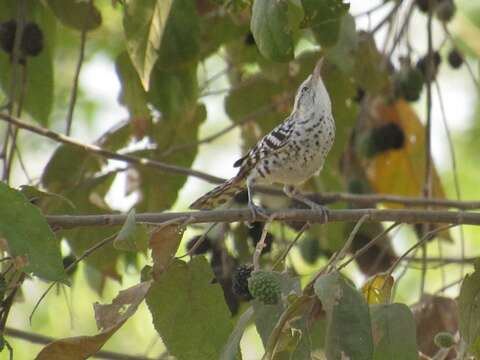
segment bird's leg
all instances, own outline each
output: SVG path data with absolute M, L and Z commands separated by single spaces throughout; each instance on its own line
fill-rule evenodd
M 290 198 L 296 200 L 305 204 L 311 208 L 313 210 L 321 212 L 324 216 L 325 222 L 326 224 L 328 221 L 328 217 L 329 209 L 325 206 L 319 204 L 309 199 L 301 194 L 297 192 L 293 186 L 285 185 L 283 189 L 284 193 Z
M 266 214 L 264 209 L 256 205 L 253 201 L 253 181 L 249 179 L 248 178 L 247 183 L 248 203 L 248 207 L 250 211 L 252 216 L 252 221 L 249 223 L 252 223 L 256 221 L 258 216 L 265 218 L 268 218 L 267 214 Z

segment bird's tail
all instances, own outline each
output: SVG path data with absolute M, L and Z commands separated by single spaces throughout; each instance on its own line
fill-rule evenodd
M 239 192 L 245 188 L 245 177 L 236 176 L 216 187 L 196 200 L 190 206 L 191 209 L 203 209 L 203 210 L 215 208 L 225 203 L 232 198 Z

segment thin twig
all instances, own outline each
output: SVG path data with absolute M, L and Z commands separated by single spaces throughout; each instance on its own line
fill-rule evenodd
M 402 0 L 398 0 L 389 13 L 372 29 L 371 34 L 374 34 L 383 27 L 386 23 L 390 22 L 392 18 L 393 18 L 401 4 L 402 4 Z
M 335 256 L 331 261 L 330 266 L 335 267 L 338 262 L 339 261 L 343 259 L 351 247 L 351 245 L 355 237 L 359 231 L 364 222 L 369 218 L 368 214 L 365 214 L 359 219 L 350 233 L 348 238 L 344 245 L 339 252 L 337 252 Z
M 67 273 L 77 265 L 81 261 L 96 251 L 109 243 L 114 240 L 118 233 L 118 231 L 103 240 L 84 251 L 78 258 L 65 268 L 65 272 Z M 31 325 L 33 316 L 41 303 L 53 287 L 58 283 L 52 282 L 39 298 L 34 307 L 29 317 L 29 321 Z
M 426 70 L 427 76 L 426 74 L 427 81 L 426 82 L 427 88 L 426 111 L 425 140 L 425 174 L 423 190 L 423 196 L 427 198 L 432 197 L 432 163 L 431 144 L 432 110 L 432 89 L 431 85 L 434 76 L 433 51 L 433 37 L 432 32 L 433 10 L 429 5 L 427 24 L 428 52 Z M 424 294 L 427 271 L 427 263 L 424 261 L 422 264 L 421 278 L 420 283 L 420 297 Z M 427 248 L 426 243 L 423 243 L 421 251 L 423 260 L 427 259 Z M 428 226 L 423 224 L 422 229 L 423 234 L 427 233 Z
M 79 79 L 80 74 L 84 59 L 87 33 L 86 21 L 83 28 L 81 32 L 80 45 L 80 50 L 73 81 L 67 115 L 66 120 L 66 135 L 69 136 L 71 132 L 72 125 L 74 112 L 77 98 Z M 93 8 L 92 0 L 89 0 L 89 11 L 91 12 Z
M 401 261 L 405 260 L 408 255 L 413 251 L 417 249 L 420 246 L 424 246 L 430 239 L 431 241 L 431 236 L 439 232 L 453 227 L 458 225 L 444 225 L 426 233 L 422 237 L 418 242 L 413 245 L 398 258 L 392 265 L 387 272 L 388 275 L 391 275 L 394 270 L 398 265 Z M 426 262 L 426 258 L 424 258 L 422 253 L 422 266 L 427 263 Z
M 98 146 L 89 144 L 81 143 L 67 136 L 55 132 L 48 129 L 36 126 L 23 122 L 17 118 L 0 112 L 0 118 L 19 127 L 51 139 L 55 141 L 76 147 L 105 158 L 114 159 L 142 166 L 155 168 L 162 171 L 172 173 L 195 176 L 202 179 L 210 182 L 219 183 L 225 180 L 199 171 L 168 164 L 146 158 L 131 156 L 109 151 Z
M 12 337 L 28 341 L 28 342 L 32 343 L 45 345 L 53 342 L 57 340 L 57 339 L 45 336 L 38 334 L 32 333 L 17 329 L 7 327 L 5 330 L 5 334 Z M 97 352 L 92 357 L 100 359 L 117 360 L 155 360 L 144 356 L 127 355 L 108 351 L 101 350 Z
M 473 70 L 467 60 L 464 63 L 471 78 L 478 91 L 480 91 L 480 84 L 479 80 L 477 80 L 473 71 Z M 456 41 L 453 36 L 450 32 L 446 24 L 445 22 L 443 28 L 445 33 L 451 42 L 456 46 Z
M 338 268 L 338 270 L 340 270 L 345 267 L 354 260 L 358 258 L 363 255 L 366 251 L 376 244 L 377 242 L 381 240 L 392 230 L 399 225 L 401 224 L 397 223 L 394 223 L 387 228 L 385 229 L 378 235 L 370 241 L 364 246 L 355 252 L 348 260 L 341 264 Z
M 260 239 L 256 245 L 253 257 L 252 264 L 253 262 L 254 271 L 256 271 L 260 269 L 260 258 L 262 253 L 265 246 L 265 242 L 268 231 L 268 227 L 271 222 L 275 220 L 276 216 L 275 212 L 268 217 L 268 218 L 263 228 L 262 233 Z
M 448 142 L 450 153 L 454 183 L 455 191 L 457 200 L 461 201 L 461 193 L 455 151 L 450 129 L 448 123 L 445 109 L 441 90 L 439 82 L 435 79 L 435 84 L 441 112 L 442 116 L 442 120 L 445 130 Z M 459 227 L 460 237 L 460 241 L 461 257 L 464 258 L 465 256 L 465 240 L 463 227 Z M 463 262 L 460 266 L 460 276 L 464 276 L 464 267 Z
M 289 243 L 287 247 L 280 257 L 277 259 L 272 267 L 272 270 L 276 270 L 285 259 L 293 247 L 298 241 L 305 231 L 310 227 L 310 223 L 305 223 L 297 234 L 294 240 L 290 242 Z

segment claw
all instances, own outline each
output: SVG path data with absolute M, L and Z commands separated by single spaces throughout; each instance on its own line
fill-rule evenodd
M 258 218 L 260 217 L 264 219 L 268 219 L 268 215 L 266 213 L 265 209 L 262 208 L 256 205 L 252 202 L 248 204 L 248 207 L 250 211 L 252 216 L 252 220 L 249 223 L 250 225 L 257 221 Z
M 329 217 L 329 212 L 330 210 L 325 206 L 312 202 L 312 204 L 309 204 L 312 210 L 317 211 L 322 213 L 324 217 L 324 220 L 325 224 L 328 223 Z

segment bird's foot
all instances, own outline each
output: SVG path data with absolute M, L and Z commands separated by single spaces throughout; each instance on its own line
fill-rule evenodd
M 309 205 L 312 210 L 319 212 L 321 212 L 324 217 L 324 222 L 325 224 L 328 223 L 330 210 L 325 206 L 323 205 L 318 204 L 312 201 Z
M 261 207 L 258 206 L 253 203 L 249 203 L 248 206 L 249 209 L 252 217 L 251 221 L 248 222 L 249 226 L 258 220 L 259 218 L 268 219 L 268 214 L 267 216 L 266 210 Z
M 294 195 L 294 199 L 301 202 L 310 207 L 310 209 L 322 213 L 324 217 L 324 223 L 327 223 L 329 218 L 329 212 L 330 210 L 325 206 L 317 203 L 301 195 Z

